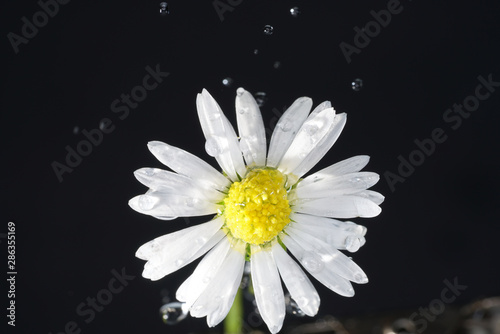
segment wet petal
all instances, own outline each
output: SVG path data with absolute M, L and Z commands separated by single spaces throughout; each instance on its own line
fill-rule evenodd
M 281 117 L 276 125 L 271 138 L 268 156 L 267 159 L 267 166 L 273 167 L 277 167 L 293 140 L 297 132 L 307 117 L 312 106 L 312 100 L 307 97 L 303 97 L 296 100 L 285 112 Z
M 296 188 L 296 195 L 300 198 L 312 198 L 329 197 L 333 196 L 353 194 L 371 187 L 379 181 L 379 175 L 371 172 L 357 172 L 329 178 L 321 180 L 321 182 L 304 183 L 300 182 Z
M 274 261 L 271 251 L 255 245 L 251 245 L 251 274 L 253 287 L 255 294 L 256 303 L 263 320 L 267 325 L 271 333 L 277 333 L 282 327 L 285 315 L 285 301 L 278 270 Z
M 244 156 L 247 165 L 254 164 L 258 166 L 264 166 L 266 162 L 266 136 L 262 116 L 256 101 L 250 93 L 242 88 L 237 89 L 236 106 L 236 111 L 239 135 L 240 137 L 240 148 Z
M 294 200 L 292 204 L 295 212 L 334 218 L 350 218 L 361 217 L 365 218 L 374 217 L 380 214 L 381 208 L 372 201 L 364 197 L 352 195 L 346 195 L 344 196 L 334 196 L 308 200 L 300 199 Z
M 369 156 L 363 155 L 359 156 L 355 156 L 344 160 L 327 167 L 303 179 L 300 183 L 303 187 L 304 185 L 312 183 L 343 175 L 345 174 L 358 172 L 368 164 L 369 160 Z
M 309 316 L 313 316 L 317 314 L 320 303 L 320 298 L 316 290 L 304 272 L 300 268 L 300 267 L 283 249 L 279 243 L 276 243 L 272 248 L 273 257 L 278 267 L 280 275 L 284 282 L 291 296 L 297 303 L 297 304 L 302 311 Z

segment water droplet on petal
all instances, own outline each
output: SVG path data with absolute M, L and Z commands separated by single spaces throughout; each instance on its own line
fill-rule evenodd
M 294 7 L 290 9 L 290 13 L 292 17 L 296 18 L 300 15 L 300 11 L 298 7 Z
M 300 308 L 295 300 L 291 298 L 290 294 L 288 292 L 285 296 L 285 301 L 286 309 L 287 313 L 294 315 L 298 317 L 303 317 L 306 315 L 305 314 Z
M 311 136 L 315 134 L 319 129 L 320 128 L 316 125 L 305 125 L 304 127 L 304 131 L 305 131 L 307 135 Z
M 292 128 L 292 123 L 290 121 L 286 120 L 284 120 L 284 121 L 280 123 L 278 127 L 284 132 L 287 132 L 291 130 Z
M 169 325 L 173 325 L 178 323 L 186 318 L 188 313 L 188 308 L 184 307 L 184 303 L 177 302 L 173 302 L 163 305 L 159 310 L 161 318 L 164 323 Z
M 324 264 L 316 253 L 309 251 L 305 253 L 303 258 L 302 263 L 307 270 L 312 273 L 317 273 L 324 269 Z
M 170 12 L 168 7 L 168 3 L 166 2 L 161 2 L 160 5 L 160 9 L 159 11 L 160 15 L 164 16 L 165 15 L 169 14 Z
M 241 151 L 243 155 L 248 155 L 246 154 L 250 153 L 250 147 L 246 138 L 244 137 L 243 136 L 240 140 L 239 145 Z
M 175 262 L 175 264 L 177 267 L 181 267 L 184 263 L 184 260 L 180 259 L 177 259 Z
M 187 198 L 185 201 L 186 206 L 190 207 L 194 207 L 195 203 L 195 200 L 192 198 Z
M 244 107 L 240 108 L 238 110 L 239 115 L 240 114 L 244 114 L 248 112 L 248 108 Z
M 216 157 L 221 154 L 222 150 L 217 140 L 213 137 L 209 137 L 206 141 L 205 146 L 206 153 L 213 157 Z
M 358 78 L 356 78 L 351 84 L 352 89 L 355 91 L 360 91 L 363 87 L 363 80 Z
M 142 195 L 139 197 L 138 204 L 139 208 L 146 211 L 151 210 L 158 201 L 159 200 L 155 197 L 147 195 Z
M 241 96 L 243 95 L 245 91 L 244 89 L 240 87 L 240 88 L 237 89 L 237 96 Z
M 267 97 L 265 92 L 256 92 L 254 95 L 254 97 L 259 107 L 263 107 L 267 100 Z
M 272 35 L 274 30 L 273 26 L 269 25 L 265 25 L 263 31 L 265 35 Z
M 233 79 L 229 77 L 227 77 L 222 80 L 222 84 L 227 87 L 230 87 L 233 83 Z
M 352 236 L 350 236 L 346 238 L 345 243 L 345 248 L 350 252 L 356 252 L 361 247 L 361 243 L 358 237 Z

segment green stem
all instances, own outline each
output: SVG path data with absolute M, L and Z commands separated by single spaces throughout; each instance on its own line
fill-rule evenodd
M 234 300 L 233 304 L 229 312 L 224 321 L 224 334 L 242 334 L 243 314 L 244 310 L 243 301 L 243 295 L 241 289 L 238 289 L 237 293 Z

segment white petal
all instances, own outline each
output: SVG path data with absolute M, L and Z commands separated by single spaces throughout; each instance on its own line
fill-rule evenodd
M 159 237 L 141 246 L 136 253 L 137 257 L 148 261 L 145 265 L 143 276 L 152 280 L 157 280 L 181 268 L 191 262 L 214 246 L 220 239 L 225 236 L 224 232 L 220 229 L 225 220 L 220 217 L 209 222 L 188 228 Z
M 314 110 L 309 114 L 312 115 L 313 115 L 322 111 L 325 109 L 331 108 L 332 106 L 330 101 L 325 101 L 314 108 Z
M 300 198 L 316 198 L 352 194 L 369 188 L 378 182 L 380 178 L 378 174 L 370 172 L 358 172 L 343 175 L 341 176 L 324 179 L 319 182 L 313 182 L 304 184 L 300 181 L 296 188 L 296 195 Z
M 283 156 L 292 142 L 297 132 L 307 117 L 312 106 L 312 100 L 307 97 L 301 97 L 294 102 L 285 112 L 281 117 L 276 125 L 271 138 L 268 156 L 267 159 L 267 166 L 274 167 L 278 166 Z
M 319 162 L 330 149 L 334 144 L 340 135 L 345 125 L 346 121 L 346 116 L 345 112 L 340 114 L 337 114 L 327 133 L 315 146 L 311 148 L 310 152 L 306 155 L 294 169 L 291 173 L 299 177 L 300 177 L 306 173 Z
M 335 218 L 348 218 L 361 217 L 368 218 L 377 216 L 381 212 L 381 208 L 369 199 L 363 197 L 352 195 L 348 195 L 344 196 L 335 196 L 309 200 L 296 200 L 292 203 L 294 211 L 297 212 L 320 216 Z
M 143 195 L 139 195 L 133 198 L 129 202 L 129 206 L 137 212 L 153 216 L 170 217 L 175 217 L 198 216 L 212 214 L 216 213 L 218 209 L 218 205 L 205 199 L 182 195 L 177 194 L 170 191 L 156 190 L 158 191 L 150 191 Z
M 336 117 L 333 108 L 329 108 L 315 114 L 311 114 L 302 125 L 283 157 L 278 166 L 283 172 L 300 176 L 294 172 L 298 165 L 300 165 L 310 154 L 314 152 L 316 147 L 324 138 L 328 133 Z
M 184 175 L 200 182 L 205 182 L 212 186 L 213 188 L 221 190 L 225 189 L 230 183 L 230 181 L 214 168 L 204 161 L 188 152 L 173 146 L 157 141 L 148 142 L 148 148 L 158 160 L 179 174 Z
M 335 248 L 342 250 L 346 249 L 351 252 L 357 251 L 365 243 L 364 236 L 366 233 L 366 227 L 347 221 L 341 221 L 324 217 L 320 217 L 297 213 L 293 213 L 289 218 L 293 221 L 289 224 L 303 233 L 307 233 L 321 240 Z
M 267 325 L 271 333 L 277 333 L 282 327 L 285 315 L 285 303 L 284 296 L 278 271 L 270 250 L 255 245 L 251 245 L 251 274 L 253 287 L 255 294 L 256 303 L 263 320 Z
M 200 262 L 190 277 L 183 282 L 176 292 L 176 299 L 185 303 L 186 307 L 190 308 L 213 279 L 217 273 L 230 248 L 230 244 L 227 238 L 223 238 Z
M 218 202 L 222 200 L 226 195 L 210 187 L 206 186 L 206 184 L 197 182 L 197 181 L 186 176 L 171 172 L 155 168 L 142 168 L 134 172 L 135 177 L 143 184 L 153 190 L 158 190 L 167 193 L 182 195 L 194 198 L 204 198 L 209 201 Z
M 192 306 L 190 312 L 193 317 L 200 317 L 207 316 L 207 323 L 211 328 L 222 321 L 230 310 L 241 281 L 245 260 L 245 255 L 237 250 L 230 249 L 223 261 L 217 273 L 200 296 Z
M 365 190 L 365 191 L 358 192 L 354 194 L 354 195 L 363 197 L 368 199 L 375 203 L 375 204 L 379 205 L 384 202 L 385 197 L 379 193 L 374 191 L 369 190 Z
M 246 171 L 236 135 L 234 129 L 225 116 L 217 103 L 207 91 L 203 89 L 202 93 L 198 94 L 196 103 L 199 117 L 203 132 L 207 141 L 206 146 L 207 153 L 215 158 L 224 171 L 225 171 L 231 180 L 238 181 L 238 175 L 243 176 Z
M 278 267 L 281 276 L 292 298 L 295 300 L 302 311 L 309 316 L 313 316 L 317 314 L 320 303 L 320 298 L 316 290 L 304 272 L 300 268 L 300 267 L 283 249 L 279 243 L 276 243 L 272 248 L 273 257 Z
M 332 246 L 313 236 L 305 233 L 301 233 L 301 231 L 293 226 L 288 225 L 285 232 L 292 237 L 296 241 L 300 243 L 303 248 L 312 252 L 319 256 L 324 267 L 330 268 L 338 275 L 344 278 L 357 283 L 367 283 L 368 279 L 366 275 L 360 267 L 344 254 Z
M 326 179 L 339 176 L 350 173 L 354 173 L 359 171 L 366 166 L 369 161 L 369 156 L 364 155 L 360 155 L 349 158 L 334 164 L 319 171 L 303 179 L 300 183 L 304 186 L 307 184 L 320 181 Z
M 245 159 L 247 165 L 255 164 L 258 166 L 264 166 L 266 163 L 266 136 L 262 116 L 256 101 L 250 93 L 242 88 L 238 88 L 236 100 L 236 111 L 239 136 L 240 136 L 240 147 Z
M 311 251 L 309 245 L 298 244 L 294 237 L 282 233 L 280 237 L 282 241 L 290 251 L 299 261 L 308 272 L 320 282 L 328 288 L 342 296 L 350 297 L 354 295 L 354 290 L 349 280 L 340 276 L 335 271 L 335 267 L 327 265 L 330 257 L 324 258 L 314 251 Z

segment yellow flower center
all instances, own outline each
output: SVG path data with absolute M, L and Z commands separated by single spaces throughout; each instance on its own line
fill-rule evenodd
M 258 245 L 271 241 L 290 221 L 289 217 L 291 210 L 287 197 L 287 191 L 285 187 L 286 182 L 286 178 L 279 170 L 267 168 L 253 168 L 241 182 L 235 182 L 231 185 L 228 195 L 224 200 L 225 210 L 225 226 L 233 237 L 240 239 L 248 243 Z

